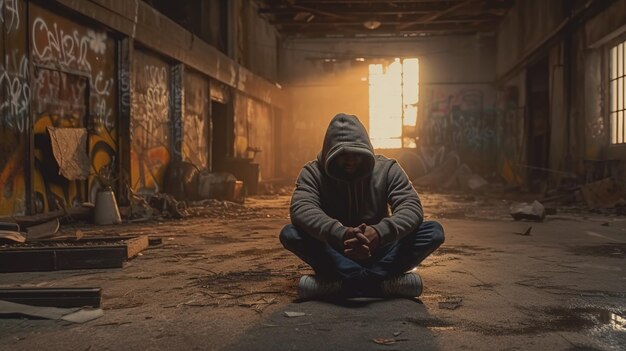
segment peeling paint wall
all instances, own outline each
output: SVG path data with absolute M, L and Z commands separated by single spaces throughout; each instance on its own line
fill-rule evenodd
M 211 169 L 211 99 L 232 101 L 221 111 L 227 127 L 225 133 L 235 135 L 233 120 L 237 121 L 237 150 L 223 150 L 226 157 L 249 157 L 251 148 L 259 150 L 252 161 L 260 164 L 261 179 L 277 178 L 275 167 L 277 133 L 275 111 L 288 105 L 283 91 L 265 78 L 274 79 L 277 75 L 276 33 L 265 19 L 261 19 L 253 5 L 248 3 L 241 10 L 249 16 L 242 25 L 252 40 L 243 49 L 241 58 L 247 67 L 241 65 L 185 30 L 144 2 L 125 2 L 101 0 L 39 2 L 23 0 L 0 0 L 0 217 L 52 212 L 77 206 L 86 201 L 94 201 L 98 189 L 109 184 L 123 195 L 128 187 L 144 195 L 162 191 L 164 173 L 171 160 L 185 159 L 205 169 Z M 60 175 L 47 130 L 48 126 L 60 128 L 85 128 L 89 134 L 86 151 L 90 164 L 89 177 L 84 180 L 68 180 Z M 215 27 L 210 27 L 211 38 L 226 38 L 225 33 L 214 33 Z M 232 107 L 231 102 L 238 104 L 236 118 Z M 223 10 L 229 2 L 223 1 L 219 6 Z M 210 86 L 219 87 L 212 93 Z

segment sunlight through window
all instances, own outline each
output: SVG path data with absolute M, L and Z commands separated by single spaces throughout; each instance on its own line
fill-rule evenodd
M 387 66 L 380 64 L 369 64 L 369 119 L 370 136 L 373 146 L 377 149 L 388 148 L 416 147 L 415 134 L 415 129 L 417 121 L 417 108 L 419 97 L 419 62 L 417 58 L 401 59 L 397 58 Z

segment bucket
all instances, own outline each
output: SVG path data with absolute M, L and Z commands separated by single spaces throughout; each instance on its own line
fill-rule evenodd
M 121 223 L 121 218 L 114 194 L 112 190 L 102 190 L 97 192 L 96 202 L 95 209 L 94 222 L 99 225 L 116 224 Z

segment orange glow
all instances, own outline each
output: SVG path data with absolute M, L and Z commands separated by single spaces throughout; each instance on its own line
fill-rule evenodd
M 419 97 L 419 61 L 415 58 L 402 60 L 397 58 L 385 68 L 382 64 L 369 64 L 369 132 L 373 146 L 378 149 L 389 148 L 402 148 L 402 132 L 403 126 L 415 126 L 417 121 L 417 104 Z M 416 147 L 414 142 L 404 146 L 411 147 Z

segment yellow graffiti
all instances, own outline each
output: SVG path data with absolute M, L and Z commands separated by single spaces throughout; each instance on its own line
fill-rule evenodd
M 24 156 L 23 147 L 20 147 L 11 157 L 2 170 L 0 174 L 0 190 L 2 190 L 0 198 L 0 215 L 19 215 L 25 213 L 25 198 L 26 200 L 25 187 L 24 170 L 23 166 L 24 160 Z M 6 190 L 10 188 L 10 192 Z
M 78 198 L 80 193 L 77 182 L 72 181 L 68 181 L 67 189 L 67 197 L 66 193 L 61 185 L 46 181 L 45 176 L 40 168 L 35 167 L 34 172 L 34 182 L 33 184 L 34 192 L 41 194 L 41 198 L 43 199 L 43 203 L 35 203 L 36 211 L 45 213 L 51 210 L 49 194 L 53 195 L 64 203 L 53 204 L 61 207 L 66 206 L 70 207 L 72 204 L 72 199 Z M 47 133 L 46 127 L 51 126 L 65 128 L 79 127 L 79 121 L 77 116 L 62 118 L 57 115 L 42 114 L 37 119 L 33 127 L 35 136 Z M 37 146 L 34 151 L 34 156 L 40 163 L 44 163 L 42 152 Z
M 137 191 L 142 189 L 157 190 L 162 189 L 165 172 L 170 160 L 170 154 L 167 148 L 163 146 L 159 146 L 147 150 L 145 155 L 139 155 L 135 150 L 131 150 L 131 182 L 133 190 Z

